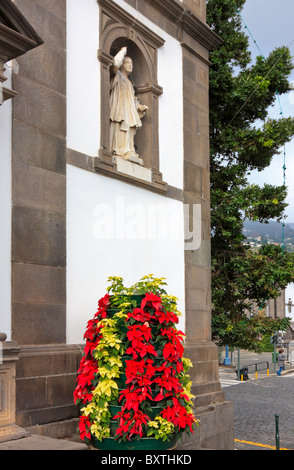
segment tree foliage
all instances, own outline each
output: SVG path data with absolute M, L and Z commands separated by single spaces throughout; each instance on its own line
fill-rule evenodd
M 287 189 L 284 185 L 278 186 L 267 184 L 261 186 L 249 183 L 250 172 L 254 170 L 261 171 L 270 165 L 273 157 L 280 152 L 283 145 L 291 140 L 294 134 L 294 118 L 271 119 L 269 112 L 270 106 L 274 104 L 277 96 L 289 92 L 289 76 L 294 67 L 289 49 L 285 47 L 277 47 L 265 58 L 259 55 L 253 63 L 250 55 L 248 36 L 244 33 L 240 14 L 246 0 L 207 0 L 207 21 L 213 31 L 223 39 L 223 44 L 210 54 L 210 132 L 211 196 L 212 260 L 212 299 L 213 303 L 212 320 L 213 338 L 223 345 L 231 345 L 259 350 L 258 336 L 287 327 L 289 320 L 271 320 L 262 316 L 259 308 L 256 313 L 252 311 L 254 303 L 260 308 L 268 299 L 277 297 L 287 284 L 294 281 L 293 256 L 278 246 L 265 246 L 258 252 L 253 252 L 245 242 L 243 227 L 245 219 L 256 220 L 267 223 L 271 219 L 281 220 L 285 213 Z M 252 315 L 248 319 L 248 310 Z

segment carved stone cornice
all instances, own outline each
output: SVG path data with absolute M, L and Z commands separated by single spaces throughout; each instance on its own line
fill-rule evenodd
M 108 66 L 112 65 L 113 61 L 113 57 L 109 54 L 100 49 L 99 49 L 97 53 L 97 55 L 99 62 L 103 63 L 104 65 Z
M 19 10 L 11 0 L 1 0 L 0 7 L 0 55 L 6 58 L 7 61 L 13 59 L 38 46 L 44 43 L 43 41 L 39 36 Z
M 143 85 L 137 86 L 135 86 L 135 89 L 136 93 L 141 94 L 149 92 L 156 96 L 161 96 L 159 95 L 163 94 L 163 88 L 159 85 L 155 83 L 151 82 Z
M 4 64 L 10 60 L 14 59 L 42 44 L 43 44 L 43 41 L 37 34 L 30 24 L 11 0 L 1 0 L 0 5 L 0 82 L 3 83 L 6 79 L 4 74 L 5 70 Z M 17 95 L 14 91 L 3 87 L 3 101 Z
M 122 171 L 117 163 L 116 159 L 105 149 L 99 149 L 99 153 L 97 157 L 92 157 L 68 148 L 67 151 L 67 164 L 69 164 L 85 170 L 111 177 L 136 186 L 142 187 L 151 191 L 165 195 L 166 195 L 169 188 L 169 196 L 174 198 L 172 189 L 168 187 L 167 183 L 163 179 L 162 174 L 159 170 L 153 169 L 143 169 L 143 172 L 150 174 L 150 180 L 140 178 L 141 166 L 139 169 L 139 175 L 135 175 L 130 172 Z M 132 166 L 128 161 L 126 165 L 132 168 Z
M 145 39 L 148 39 L 154 47 L 160 47 L 166 42 L 162 38 L 148 28 L 146 26 L 120 7 L 112 0 L 97 0 L 98 4 L 102 7 L 106 8 L 108 12 L 115 16 L 118 22 L 120 22 L 128 27 L 129 27 L 129 32 L 128 37 L 131 36 L 132 28 L 135 28 L 138 33 L 143 35 Z
M 1 343 L 2 347 L 2 357 L 3 363 L 12 362 L 16 362 L 19 358 L 20 349 L 19 344 L 13 341 L 4 341 Z
M 207 24 L 203 22 L 188 9 L 187 9 L 177 0 L 148 0 L 148 3 L 163 14 L 168 19 L 210 51 L 218 47 L 222 43 L 222 39 L 215 33 L 211 30 Z

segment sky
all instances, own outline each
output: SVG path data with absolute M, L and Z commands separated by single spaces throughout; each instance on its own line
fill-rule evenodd
M 288 46 L 294 61 L 294 30 L 293 26 L 294 18 L 294 0 L 247 0 L 241 14 L 245 31 L 244 22 L 249 32 L 249 41 L 253 59 L 262 52 L 265 57 L 275 48 L 281 46 Z M 287 202 L 289 205 L 286 210 L 286 222 L 294 223 L 294 137 L 291 142 L 287 143 L 285 147 L 286 157 L 285 156 L 286 168 L 286 185 L 288 188 L 288 193 Z M 282 153 L 273 158 L 271 166 L 262 172 L 253 172 L 250 178 L 250 182 L 261 184 L 267 183 L 275 185 L 279 185 L 283 184 L 283 176 L 284 148 L 281 148 Z M 294 116 L 294 90 L 285 95 L 280 96 L 280 105 L 278 101 L 271 109 L 270 116 L 277 119 L 282 111 L 284 117 Z M 294 87 L 294 72 L 293 70 L 290 79 Z
M 249 32 L 250 44 L 250 48 L 252 52 L 252 59 L 260 54 L 259 48 L 266 58 L 270 51 L 280 46 L 288 46 L 294 61 L 294 0 L 246 0 L 245 6 L 241 13 L 243 20 L 246 25 Z M 250 182 L 261 185 L 265 183 L 276 185 L 283 184 L 283 178 L 284 148 L 282 148 L 282 153 L 274 157 L 270 166 L 262 172 L 253 172 L 250 178 Z M 286 222 L 294 223 L 294 137 L 291 142 L 287 143 L 285 147 L 286 157 L 285 156 L 286 170 L 286 185 L 288 188 L 288 194 L 287 201 L 289 205 L 286 209 Z M 280 97 L 280 105 L 278 101 L 271 111 L 270 116 L 276 119 L 280 117 L 280 112 L 282 112 L 284 117 L 294 116 L 294 90 Z M 290 297 L 294 302 L 294 284 L 290 284 L 286 290 L 286 302 Z M 290 315 L 287 310 L 286 315 L 291 317 L 294 321 L 294 308 Z M 289 81 L 294 83 L 294 70 L 293 70 Z

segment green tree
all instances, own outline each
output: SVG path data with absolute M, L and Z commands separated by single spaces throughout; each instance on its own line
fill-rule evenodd
M 267 299 L 274 298 L 290 283 L 294 281 L 293 256 L 278 246 L 265 246 L 258 252 L 253 252 L 245 242 L 243 227 L 245 219 L 256 220 L 267 223 L 271 219 L 282 220 L 286 206 L 287 187 L 281 186 L 248 184 L 251 170 L 261 171 L 270 165 L 273 156 L 279 153 L 282 146 L 294 136 L 294 118 L 270 119 L 269 108 L 274 104 L 276 97 L 289 91 L 289 76 L 294 67 L 288 47 L 279 47 L 272 51 L 267 58 L 259 56 L 252 63 L 248 38 L 244 32 L 240 15 L 246 0 L 207 0 L 207 23 L 223 40 L 223 44 L 210 54 L 210 128 L 212 263 L 212 326 L 213 338 L 221 344 L 241 347 L 258 351 L 260 347 L 259 336 L 280 329 L 285 329 L 289 323 L 288 319 L 274 321 L 264 317 L 258 307 L 256 313 L 251 310 L 254 304 L 261 308 Z M 252 313 L 249 319 L 246 310 Z

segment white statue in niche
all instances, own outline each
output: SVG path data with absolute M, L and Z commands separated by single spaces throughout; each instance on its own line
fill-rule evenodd
M 110 94 L 110 149 L 113 155 L 118 156 L 135 163 L 143 164 L 143 161 L 136 152 L 134 146 L 134 139 L 136 132 L 142 125 L 141 119 L 145 114 L 148 107 L 141 104 L 135 95 L 133 86 L 128 77 L 133 69 L 133 62 L 131 58 L 127 56 L 127 47 L 123 47 L 114 58 L 112 69 L 114 75 L 111 81 Z

